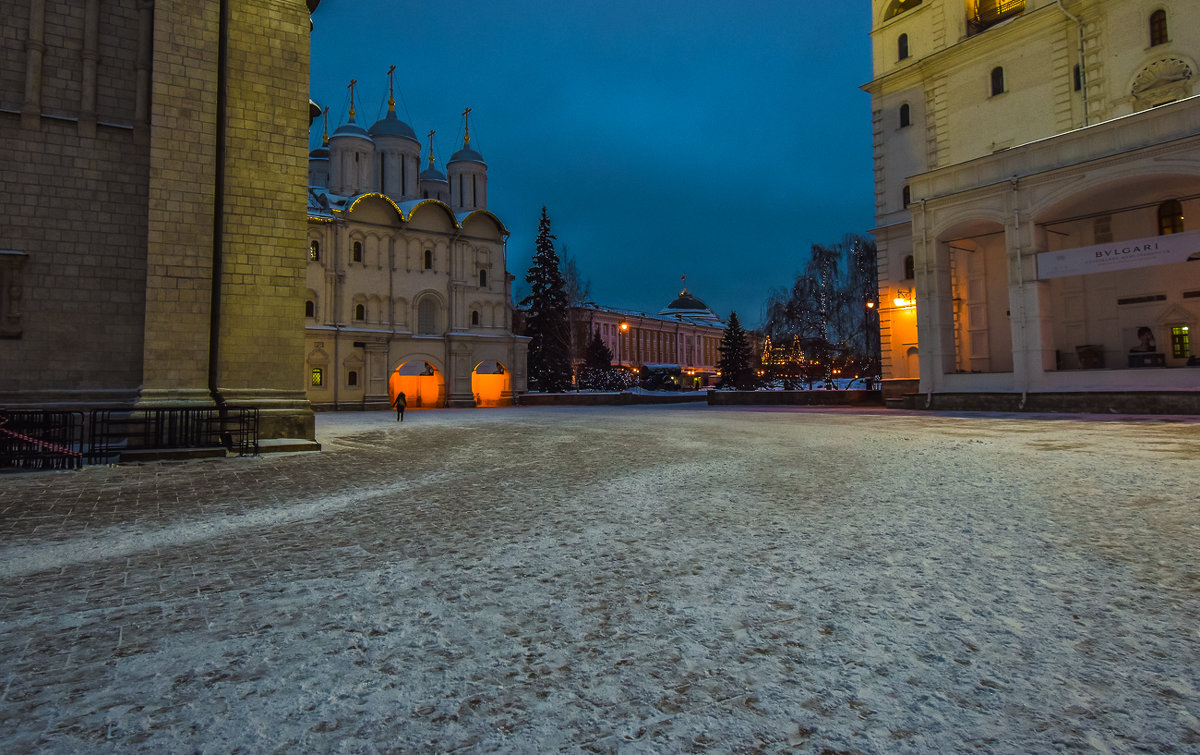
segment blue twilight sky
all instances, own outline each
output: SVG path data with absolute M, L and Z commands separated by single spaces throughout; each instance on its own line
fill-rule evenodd
M 489 206 L 510 229 L 508 265 L 517 295 L 523 294 L 541 205 L 548 208 L 560 255 L 565 247 L 591 283 L 591 299 L 606 305 L 656 313 L 676 296 L 686 273 L 686 286 L 724 319 L 735 309 L 746 326 L 758 326 L 769 291 L 790 285 L 814 242 L 834 242 L 847 232 L 866 233 L 873 225 L 870 100 L 858 87 L 870 79 L 869 2 L 816 3 L 809 0 L 746 0 L 741 4 L 706 0 L 451 0 L 422 2 L 324 0 L 313 17 L 311 96 L 330 109 L 330 132 L 348 118 L 347 83 L 357 78 L 356 122 L 366 128 L 386 112 L 388 67 L 395 63 L 397 112 L 422 139 L 433 128 L 438 168 L 463 144 L 462 110 L 470 106 L 471 144 L 488 162 Z M 320 145 L 320 119 L 312 131 L 312 146 Z

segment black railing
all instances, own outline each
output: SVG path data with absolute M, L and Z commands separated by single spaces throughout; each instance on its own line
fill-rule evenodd
M 205 448 L 223 448 L 241 455 L 258 455 L 259 411 L 254 407 L 190 408 L 168 407 L 140 407 L 132 410 L 95 410 L 91 411 L 89 463 L 105 463 L 119 459 L 122 453 L 142 451 Z
M 82 465 L 84 448 L 83 444 L 84 414 L 77 411 L 67 411 L 0 409 L 0 468 L 43 470 L 60 469 L 79 469 Z

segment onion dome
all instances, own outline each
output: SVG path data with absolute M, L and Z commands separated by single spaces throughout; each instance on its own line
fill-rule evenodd
M 481 155 L 477 151 L 465 146 L 453 154 L 447 164 L 458 162 L 473 162 L 485 164 Z
M 309 159 L 328 159 L 330 156 L 330 152 L 328 146 L 324 145 L 309 152 Z
M 420 180 L 425 181 L 437 181 L 446 182 L 447 180 L 446 176 L 432 164 L 420 173 Z
M 373 138 L 384 137 L 399 137 L 409 139 L 419 144 L 415 133 L 409 125 L 398 119 L 394 110 L 390 109 L 386 115 L 369 128 L 368 135 Z
M 357 137 L 370 140 L 370 136 L 368 132 L 352 121 L 351 121 L 340 126 L 333 132 L 332 137 L 347 136 Z

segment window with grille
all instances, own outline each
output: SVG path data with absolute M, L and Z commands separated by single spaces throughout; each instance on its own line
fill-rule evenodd
M 1150 42 L 1150 46 L 1155 46 L 1163 44 L 1168 41 L 1167 30 L 1167 16 L 1165 10 L 1160 9 L 1151 14 L 1149 21 Z

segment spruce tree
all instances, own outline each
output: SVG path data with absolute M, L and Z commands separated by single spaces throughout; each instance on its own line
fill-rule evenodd
M 603 340 L 598 330 L 594 330 L 592 336 L 589 340 L 586 349 L 584 366 L 578 371 L 578 381 L 581 388 L 591 390 L 610 390 L 617 387 L 612 362 L 613 357 L 612 353 Z
M 749 344 L 746 333 L 742 327 L 735 311 L 730 314 L 729 322 L 725 330 L 719 350 L 721 354 L 718 366 L 722 376 L 717 388 L 734 388 L 740 390 L 746 390 L 754 388 L 757 381 L 751 366 L 751 357 Z
M 555 251 L 554 239 L 546 209 L 543 205 L 533 260 L 525 278 L 532 292 L 520 302 L 522 306 L 527 306 L 526 333 L 531 338 L 528 355 L 528 372 L 532 388 L 543 392 L 558 393 L 569 389 L 571 384 L 570 338 L 567 301 L 560 269 L 560 261 Z

